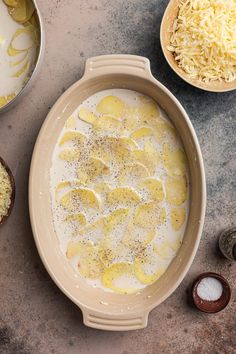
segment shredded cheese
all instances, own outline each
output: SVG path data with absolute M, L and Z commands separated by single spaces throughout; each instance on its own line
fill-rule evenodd
M 3 218 L 3 217 L 7 215 L 11 204 L 12 187 L 11 184 L 10 178 L 4 166 L 0 163 L 0 223 Z
M 188 74 L 189 78 L 198 79 L 205 82 L 216 80 L 231 82 L 236 79 L 236 0 L 180 0 L 178 16 L 174 22 L 170 43 L 168 50 L 172 52 L 179 66 Z

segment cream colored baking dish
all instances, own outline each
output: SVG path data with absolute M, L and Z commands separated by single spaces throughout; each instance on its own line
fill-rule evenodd
M 151 73 L 149 60 L 143 57 L 128 55 L 110 55 L 91 58 L 87 60 L 84 76 L 64 93 L 59 99 L 49 113 L 42 127 L 36 143 L 31 164 L 29 188 L 29 202 L 31 222 L 35 240 L 41 258 L 47 270 L 60 289 L 76 304 L 81 308 L 85 325 L 106 330 L 129 330 L 142 328 L 147 326 L 149 312 L 165 300 L 178 286 L 186 274 L 195 256 L 200 240 L 204 219 L 206 198 L 204 169 L 202 157 L 197 138 L 187 114 L 177 100 L 161 83 L 154 79 Z M 137 294 L 123 295 L 110 293 L 87 285 L 84 280 L 74 274 L 74 270 L 59 249 L 59 244 L 53 226 L 49 186 L 51 158 L 58 136 L 66 120 L 83 100 L 97 92 L 109 88 L 125 88 L 138 91 L 151 97 L 166 111 L 181 136 L 189 162 L 191 191 L 190 212 L 183 243 L 177 255 L 165 273 L 160 279 Z

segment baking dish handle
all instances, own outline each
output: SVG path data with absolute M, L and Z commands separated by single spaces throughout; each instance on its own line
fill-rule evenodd
M 146 327 L 148 322 L 148 312 L 136 313 L 132 314 L 112 315 L 107 316 L 98 312 L 86 309 L 83 309 L 83 321 L 86 326 L 95 328 L 97 329 L 113 331 L 124 331 L 140 329 Z
M 147 58 L 140 56 L 122 54 L 120 55 L 105 55 L 89 58 L 86 62 L 84 77 L 87 78 L 95 76 L 99 76 L 109 74 L 126 74 L 133 75 L 145 78 L 153 77 L 151 73 L 150 66 L 150 62 Z

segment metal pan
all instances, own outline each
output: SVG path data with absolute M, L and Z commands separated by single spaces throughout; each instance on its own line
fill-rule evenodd
M 181 282 L 189 269 L 197 250 L 201 236 L 205 214 L 206 194 L 204 169 L 202 157 L 197 138 L 188 115 L 173 94 L 151 75 L 149 60 L 143 57 L 128 55 L 109 55 L 88 59 L 84 76 L 64 93 L 59 99 L 49 113 L 41 130 L 35 146 L 31 166 L 29 188 L 29 203 L 31 223 L 35 240 L 39 253 L 46 268 L 52 278 L 62 291 L 82 310 L 84 322 L 87 326 L 108 330 L 130 330 L 142 328 L 147 325 L 149 312 L 171 295 Z M 178 131 L 184 146 L 188 161 L 190 173 L 190 207 L 188 221 L 182 244 L 178 253 L 162 277 L 153 284 L 135 294 L 124 295 L 107 292 L 90 286 L 80 277 L 75 272 L 60 250 L 58 239 L 54 229 L 50 197 L 50 170 L 53 151 L 59 135 L 67 119 L 84 100 L 95 93 L 110 88 L 124 88 L 134 90 L 149 96 L 155 100 L 166 112 Z
M 21 99 L 30 89 L 32 86 L 34 80 L 39 72 L 40 66 L 42 62 L 45 49 L 45 35 L 43 22 L 36 0 L 31 0 L 34 4 L 39 26 L 39 38 L 40 42 L 39 47 L 37 59 L 33 70 L 30 75 L 30 77 L 25 85 L 13 99 L 0 109 L 0 114 L 7 111 L 8 110 L 16 105 Z

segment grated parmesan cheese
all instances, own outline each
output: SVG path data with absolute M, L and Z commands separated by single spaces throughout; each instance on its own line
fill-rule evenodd
M 178 16 L 174 22 L 170 43 L 168 50 L 172 52 L 179 66 L 188 74 L 189 78 L 199 79 L 205 82 L 216 80 L 230 82 L 236 79 L 236 0 L 180 0 Z
M 0 163 L 0 222 L 2 221 L 3 217 L 7 215 L 11 204 L 12 187 L 11 184 L 10 178 L 4 166 Z

